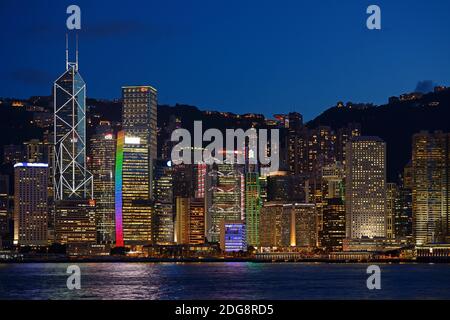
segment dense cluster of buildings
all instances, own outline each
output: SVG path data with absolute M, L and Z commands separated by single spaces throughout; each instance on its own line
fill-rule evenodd
M 223 162 L 210 165 L 203 163 L 173 165 L 169 146 L 157 146 L 157 90 L 151 86 L 123 86 L 122 91 L 123 110 L 121 124 L 99 121 L 92 134 L 87 135 L 86 86 L 78 70 L 78 63 L 67 62 L 66 71 L 54 83 L 53 131 L 42 138 L 24 142 L 22 148 L 4 146 L 4 163 L 14 166 L 14 193 L 7 176 L 0 175 L 0 245 L 11 249 L 49 247 L 53 244 L 65 245 L 68 254 L 109 254 L 111 249 L 125 247 L 135 254 L 161 255 L 176 252 L 191 254 L 219 252 L 241 254 L 247 251 L 265 253 L 297 252 L 306 255 L 334 252 L 386 251 L 415 246 L 419 248 L 450 243 L 450 134 L 441 132 L 421 132 L 413 135 L 411 162 L 406 165 L 397 182 L 386 182 L 386 143 L 378 137 L 361 135 L 361 126 L 352 123 L 338 129 L 322 126 L 312 129 L 306 127 L 299 113 L 280 114 L 265 122 L 266 126 L 280 130 L 280 169 L 271 173 L 260 165 Z

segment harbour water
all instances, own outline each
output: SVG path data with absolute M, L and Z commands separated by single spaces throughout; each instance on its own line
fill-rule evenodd
M 81 290 L 69 290 L 66 285 L 67 279 L 70 275 L 65 272 L 70 264 L 60 263 L 42 263 L 0 264 L 0 299 L 161 299 L 165 300 L 186 299 L 225 299 L 229 300 L 254 299 L 286 299 L 290 300 L 317 299 L 450 299 L 450 264 L 379 264 L 381 271 L 381 290 L 368 290 L 366 281 L 369 276 L 366 272 L 368 264 L 293 263 L 273 263 L 225 262 L 223 263 L 79 263 L 81 274 Z

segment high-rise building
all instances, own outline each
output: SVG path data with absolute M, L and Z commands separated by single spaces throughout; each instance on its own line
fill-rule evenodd
M 115 242 L 115 195 L 114 191 L 115 183 L 115 155 L 116 141 L 114 132 L 108 122 L 101 122 L 97 128 L 95 133 L 90 140 L 90 147 L 89 168 L 93 175 L 94 189 L 94 198 L 96 202 L 96 219 L 97 241 L 104 244 Z
M 421 132 L 413 136 L 412 157 L 412 172 L 413 176 L 412 187 L 413 215 L 413 230 L 416 244 L 419 245 L 449 241 L 450 207 L 450 134 L 438 131 L 433 133 L 425 132 Z
M 413 218 L 412 209 L 412 167 L 411 162 L 406 166 L 405 166 L 403 175 L 401 175 L 399 191 L 398 198 L 399 196 L 398 202 L 399 211 L 397 209 L 394 224 L 394 230 L 396 239 L 401 239 L 405 240 L 409 242 L 413 242 L 413 233 L 412 222 Z
M 233 221 L 245 219 L 244 213 L 245 205 L 244 194 L 245 196 L 245 181 L 243 171 L 241 165 L 225 163 L 221 164 L 215 164 L 211 166 L 207 175 L 206 194 L 207 218 L 207 237 L 210 242 L 220 242 L 220 227 L 223 220 Z
M 169 244 L 174 242 L 174 206 L 173 187 L 174 189 L 173 180 L 173 168 L 170 161 L 160 160 L 155 161 L 154 186 L 154 224 L 154 239 L 157 244 Z
M 288 247 L 295 244 L 295 239 L 291 239 L 292 227 L 292 215 L 289 206 L 281 202 L 266 202 L 261 209 L 260 222 L 260 228 L 259 232 L 260 236 L 260 247 Z
M 47 236 L 48 219 L 47 200 L 48 165 L 41 163 L 16 163 L 14 167 L 15 190 L 14 195 L 14 244 L 21 246 L 44 246 L 48 245 Z
M 9 175 L 0 175 L 0 237 L 5 243 L 10 233 L 9 225 L 10 211 L 10 196 L 9 179 Z
M 235 221 L 229 221 L 223 220 L 220 230 L 220 247 L 222 251 L 229 252 L 241 252 L 247 251 L 246 234 L 246 224 L 242 221 L 239 220 Z
M 323 207 L 323 226 L 322 231 L 320 237 L 320 243 L 323 248 L 328 251 L 334 252 L 338 251 L 342 251 L 343 247 L 343 241 L 346 235 L 345 222 L 345 204 L 342 198 L 326 198 Z
M 78 63 L 78 49 L 75 62 L 69 62 L 68 57 L 68 49 L 66 49 L 66 70 L 54 83 L 53 96 L 54 94 L 54 148 L 55 152 L 54 161 L 54 185 L 55 201 L 64 200 L 81 200 L 92 199 L 93 194 L 92 175 L 87 169 L 86 158 L 86 148 L 87 144 L 86 135 L 86 85 L 79 72 Z
M 86 108 L 86 85 L 79 72 L 78 57 L 78 47 L 75 62 L 69 62 L 68 40 L 66 40 L 66 70 L 54 83 L 53 89 L 54 121 L 54 131 L 53 135 L 54 145 L 53 166 L 54 216 L 55 239 L 59 243 L 87 243 L 96 241 L 95 226 L 95 203 L 93 199 L 93 176 L 87 169 Z M 95 230 L 92 236 L 91 230 Z
M 395 228 L 395 224 L 397 213 L 399 209 L 399 189 L 396 183 L 387 183 L 386 186 L 386 237 L 389 239 L 396 239 Z
M 295 226 L 290 229 L 294 231 L 294 235 L 291 234 L 291 239 L 295 239 L 295 243 L 291 244 L 297 247 L 308 248 L 313 248 L 317 247 L 318 239 L 317 217 L 316 204 L 301 204 L 295 203 L 290 206 L 293 216 L 290 222 Z
M 249 246 L 258 247 L 259 245 L 259 233 L 260 211 L 262 206 L 261 191 L 259 180 L 259 174 L 256 172 L 247 172 L 245 178 L 245 209 L 246 225 L 247 243 Z
M 148 144 L 138 136 L 132 136 L 124 131 L 120 131 L 117 136 L 116 160 L 115 171 L 115 213 L 116 235 L 116 246 L 121 247 L 125 245 L 140 245 L 151 244 L 153 241 L 152 223 L 153 207 L 150 200 L 150 181 L 148 177 L 150 176 L 148 162 Z
M 386 198 L 385 194 L 386 182 L 386 145 L 379 137 L 373 137 L 362 136 L 360 137 L 355 137 L 347 143 L 346 150 L 346 191 L 345 195 L 346 205 L 346 237 L 350 239 L 373 238 L 382 238 L 386 237 Z
M 61 244 L 78 245 L 93 244 L 97 241 L 96 239 L 97 233 L 95 221 L 96 208 L 95 207 L 95 200 L 62 200 L 58 202 L 56 215 L 55 232 L 56 242 Z
M 153 192 L 152 188 L 153 180 L 152 176 L 153 172 L 153 162 L 157 157 L 157 90 L 150 86 L 124 86 L 122 89 L 123 107 L 122 122 L 122 127 L 125 132 L 126 136 L 135 137 L 139 137 L 141 146 L 147 148 L 147 154 L 148 178 L 150 187 L 149 192 L 149 197 L 153 198 Z
M 317 213 L 315 204 L 273 202 L 266 202 L 261 210 L 260 235 L 261 247 L 297 247 L 305 249 L 312 249 L 317 247 L 318 234 L 317 231 Z
M 205 243 L 205 213 L 204 200 L 202 199 L 186 198 L 176 197 L 176 209 L 175 232 L 175 242 L 178 244 L 201 244 Z

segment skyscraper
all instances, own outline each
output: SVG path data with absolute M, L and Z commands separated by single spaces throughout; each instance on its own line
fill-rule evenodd
M 6 241 L 6 237 L 9 236 L 10 230 L 9 231 L 10 208 L 10 202 L 9 175 L 0 175 L 0 238 Z
M 68 55 L 68 49 L 66 49 L 66 70 L 54 83 L 54 146 L 55 150 L 54 163 L 54 177 L 55 201 L 62 200 L 78 200 L 91 199 L 93 194 L 92 175 L 87 171 L 86 160 L 86 85 L 79 72 L 78 63 L 78 49 L 77 49 L 75 62 L 69 62 Z
M 413 179 L 412 184 L 413 218 L 413 229 L 416 245 L 422 245 L 433 243 L 442 242 L 450 240 L 449 236 L 450 210 L 450 134 L 437 131 L 433 133 L 423 132 L 413 135 L 412 168 Z
M 120 131 L 117 136 L 116 160 L 115 171 L 115 214 L 116 236 L 116 246 L 121 247 L 125 245 L 143 245 L 152 243 L 153 239 L 152 230 L 152 217 L 153 209 L 149 197 L 150 181 L 148 177 L 150 176 L 148 163 L 148 144 L 138 136 L 132 136 L 124 131 Z
M 125 132 L 126 136 L 139 137 L 141 146 L 147 148 L 147 159 L 149 186 L 149 197 L 153 198 L 152 182 L 153 184 L 152 171 L 153 163 L 154 159 L 157 159 L 157 90 L 150 86 L 124 86 L 122 89 L 123 109 L 122 120 L 122 127 Z
M 214 164 L 210 169 L 207 175 L 206 205 L 207 209 L 207 237 L 210 242 L 220 242 L 220 227 L 223 220 L 235 221 L 244 219 L 244 212 L 245 204 L 244 200 L 245 188 L 244 176 L 242 170 L 242 166 L 234 164 L 225 163 L 221 164 Z
M 173 180 L 173 168 L 170 161 L 158 160 L 155 163 L 154 186 L 154 224 L 154 239 L 157 244 L 169 244 L 174 242 L 174 213 Z
M 15 190 L 14 197 L 15 201 L 14 210 L 14 244 L 22 246 L 47 246 L 47 227 L 48 221 L 47 198 L 48 165 L 41 163 L 18 163 L 14 165 Z
M 202 199 L 176 197 L 176 210 L 175 233 L 175 240 L 177 244 L 201 244 L 205 243 L 205 213 L 204 200 Z
M 247 172 L 245 178 L 245 211 L 246 225 L 247 245 L 256 247 L 259 246 L 259 233 L 260 211 L 262 206 L 261 191 L 259 180 L 259 174 L 256 172 Z
M 346 237 L 350 239 L 375 238 L 386 237 L 386 207 L 385 203 L 386 173 L 386 145 L 380 138 L 376 137 L 360 136 L 362 137 L 355 137 L 347 143 L 346 148 L 346 216 Z
M 87 149 L 86 130 L 86 85 L 79 72 L 78 57 L 78 48 L 77 48 L 75 62 L 69 62 L 68 42 L 66 39 L 66 70 L 54 83 L 53 97 L 54 101 L 54 134 L 53 181 L 55 208 L 55 238 L 62 243 L 78 243 L 95 242 L 95 216 L 93 220 L 95 202 L 91 201 L 93 197 L 93 176 L 87 169 L 87 158 L 86 153 Z M 93 228 L 94 236 L 90 233 Z
M 94 198 L 96 202 L 96 218 L 97 240 L 100 243 L 111 243 L 115 242 L 115 196 L 114 192 L 115 170 L 115 157 L 116 139 L 109 122 L 101 122 L 97 128 L 95 133 L 90 140 L 90 151 L 89 168 L 93 175 L 94 187 Z

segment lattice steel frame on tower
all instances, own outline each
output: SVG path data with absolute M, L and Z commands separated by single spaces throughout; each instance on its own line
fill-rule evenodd
M 61 200 L 92 199 L 93 191 L 92 174 L 86 169 L 86 85 L 78 71 L 78 49 L 76 54 L 77 58 L 75 63 L 68 61 L 68 49 L 66 49 L 66 71 L 54 83 L 54 145 L 55 149 L 54 164 L 54 174 L 55 200 Z

